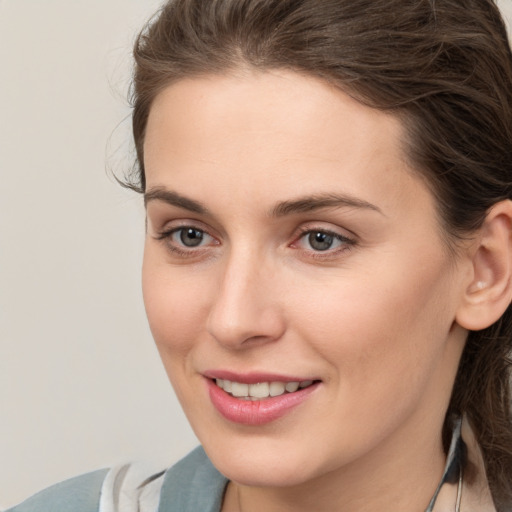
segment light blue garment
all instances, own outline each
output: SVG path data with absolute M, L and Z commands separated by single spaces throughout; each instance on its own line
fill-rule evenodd
M 104 469 L 70 479 L 55 485 L 38 493 L 19 505 L 5 512 L 97 512 L 99 508 L 100 491 L 105 477 L 109 469 Z
M 220 512 L 223 496 L 228 480 L 215 469 L 206 455 L 202 447 L 198 447 L 183 459 L 167 470 L 163 476 L 158 512 Z M 55 485 L 37 494 L 6 512 L 98 512 L 100 508 L 100 500 L 102 487 L 109 470 L 105 469 L 83 475 Z M 146 485 L 154 479 L 150 477 L 141 486 Z
M 201 447 L 198 447 L 186 457 L 176 464 L 165 473 L 158 512 L 220 512 L 224 493 L 228 481 L 212 464 Z

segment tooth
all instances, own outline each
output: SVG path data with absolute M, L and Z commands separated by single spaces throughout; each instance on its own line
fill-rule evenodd
M 249 385 L 249 396 L 259 398 L 265 398 L 269 396 L 269 383 L 267 382 L 261 382 L 263 383 L 258 383 Z
M 235 382 L 232 382 L 232 387 L 231 392 L 233 396 L 238 397 L 244 397 L 248 396 L 249 392 L 249 388 L 248 384 L 239 383 Z
M 285 389 L 285 383 L 283 382 L 271 382 L 269 388 L 269 393 L 272 397 L 281 395 L 284 393 Z
M 304 388 L 309 386 L 312 385 L 313 381 L 309 380 L 305 381 L 300 382 L 300 388 Z
M 224 389 L 224 381 L 221 379 L 215 379 L 216 385 L 221 388 Z
M 229 394 L 232 390 L 232 381 L 226 380 L 224 380 L 223 383 L 223 387 L 224 391 L 228 392 Z
M 299 382 L 290 382 L 286 384 L 285 388 L 287 392 L 296 392 L 299 387 Z

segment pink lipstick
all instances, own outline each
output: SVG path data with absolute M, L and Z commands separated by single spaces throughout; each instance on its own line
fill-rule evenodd
M 240 375 L 224 371 L 216 371 L 204 373 L 211 402 L 220 414 L 228 420 L 238 424 L 258 426 L 271 422 L 283 416 L 306 400 L 320 386 L 320 381 L 299 379 L 298 378 L 272 374 L 253 373 Z M 251 387 L 251 397 L 242 395 L 248 395 L 247 388 Z M 219 386 L 214 379 L 222 379 Z

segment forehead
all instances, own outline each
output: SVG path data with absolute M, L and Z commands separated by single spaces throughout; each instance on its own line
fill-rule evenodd
M 343 132 L 345 141 L 339 140 L 339 145 L 350 142 L 352 146 L 359 146 L 367 139 L 380 140 L 387 148 L 392 149 L 401 137 L 401 125 L 398 119 L 383 112 L 366 107 L 330 84 L 317 78 L 288 71 L 249 71 L 235 75 L 213 75 L 179 81 L 165 88 L 155 99 L 151 107 L 145 139 L 153 137 L 152 127 L 159 129 L 164 125 L 170 129 L 172 124 L 178 131 L 170 134 L 179 137 L 179 142 L 184 142 L 187 136 L 191 136 L 198 142 L 204 132 L 217 133 L 220 140 L 227 134 L 244 136 L 250 134 L 253 146 L 263 136 L 271 132 L 275 135 L 289 135 L 306 149 L 321 144 L 315 154 L 320 154 L 324 144 L 329 144 Z M 279 143 L 285 149 L 284 138 L 280 138 Z
M 426 189 L 423 184 L 407 166 L 402 149 L 403 127 L 396 117 L 365 106 L 338 89 L 318 79 L 287 71 L 251 72 L 234 76 L 210 76 L 180 81 L 166 88 L 156 97 L 149 115 L 144 149 L 147 186 L 179 185 L 185 193 L 207 194 L 213 192 L 221 179 L 226 179 L 223 190 L 230 189 L 230 196 L 235 202 L 240 188 L 254 191 L 253 197 L 261 202 L 280 189 L 284 195 L 324 192 L 326 188 L 337 188 L 336 192 L 352 194 L 374 203 L 378 200 L 391 205 L 399 200 L 414 203 L 411 186 Z M 270 195 L 268 182 L 275 183 Z M 258 197 L 258 190 L 263 190 L 262 197 Z

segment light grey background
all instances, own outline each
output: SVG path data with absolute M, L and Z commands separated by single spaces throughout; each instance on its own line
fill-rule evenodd
M 140 291 L 140 271 L 145 217 L 139 196 L 118 186 L 104 168 L 110 166 L 119 173 L 131 165 L 129 109 L 126 99 L 131 66 L 130 52 L 135 33 L 161 2 L 154 0 L 2 0 L 0 10 L 0 508 L 8 506 L 43 487 L 78 473 L 131 460 L 150 459 L 165 465 L 186 453 L 197 443 L 172 393 L 147 327 Z
M 136 31 L 161 2 L 156 0 L 0 0 L 0 510 L 45 486 L 78 473 L 131 460 L 151 460 L 164 466 L 181 457 L 197 443 L 172 393 L 147 327 L 140 291 L 140 274 L 144 217 L 140 197 L 120 188 L 104 169 L 108 167 L 119 173 L 131 165 L 129 111 L 126 100 L 130 71 L 130 49 Z M 500 1 L 507 18 L 512 21 L 512 0 Z

